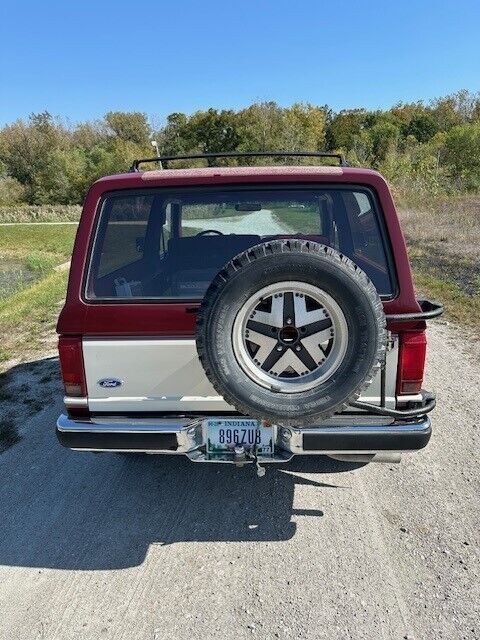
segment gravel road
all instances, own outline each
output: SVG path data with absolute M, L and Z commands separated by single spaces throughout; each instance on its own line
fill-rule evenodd
M 71 639 L 160 640 L 250 638 L 457 640 L 479 638 L 479 434 L 480 363 L 478 346 L 461 337 L 458 328 L 432 322 L 428 386 L 439 393 L 432 440 L 426 451 L 405 457 L 401 465 L 348 465 L 322 459 L 300 459 L 281 469 L 269 469 L 264 479 L 257 479 L 250 468 L 238 470 L 229 466 L 196 465 L 183 459 L 84 454 L 65 451 L 55 441 L 53 426 L 62 404 L 58 394 L 47 408 L 24 423 L 22 440 L 0 455 L 0 636 L 1 640 Z
M 254 233 L 260 235 L 269 235 L 291 233 L 292 231 L 288 226 L 284 226 L 279 223 L 270 210 L 263 209 L 258 211 L 242 215 L 211 218 L 202 218 L 185 220 L 185 224 L 192 227 L 203 230 L 213 229 L 221 232 L 227 234 L 233 233 L 238 234 L 245 234 Z

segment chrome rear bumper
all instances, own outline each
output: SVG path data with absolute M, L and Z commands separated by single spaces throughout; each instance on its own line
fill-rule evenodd
M 156 454 L 185 455 L 195 462 L 238 462 L 231 456 L 210 460 L 205 453 L 205 445 L 201 418 L 185 418 L 139 419 L 96 417 L 74 420 L 62 414 L 58 419 L 56 433 L 61 444 L 73 450 L 94 451 L 137 452 Z M 296 455 L 306 455 L 369 456 L 416 451 L 426 446 L 431 436 L 431 423 L 427 415 L 407 421 L 397 421 L 390 424 L 377 424 L 373 416 L 370 424 L 331 426 L 312 426 L 301 428 L 274 426 L 275 455 L 271 458 L 264 458 L 260 462 L 286 462 Z M 245 461 L 252 462 L 253 458 Z

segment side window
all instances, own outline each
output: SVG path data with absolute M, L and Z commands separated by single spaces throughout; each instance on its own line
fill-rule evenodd
M 363 192 L 350 191 L 344 193 L 343 197 L 346 208 L 353 243 L 354 253 L 357 257 L 363 258 L 372 262 L 380 269 L 385 269 L 386 259 L 383 244 L 381 238 L 371 200 L 367 194 Z
M 159 254 L 162 259 L 167 255 L 168 251 L 168 244 L 172 234 L 172 206 L 169 202 L 165 206 L 165 221 L 163 225 L 160 230 L 159 245 Z
M 353 192 L 353 196 L 354 196 L 357 202 L 359 209 L 359 217 L 365 216 L 367 214 L 373 216 L 373 213 L 370 200 L 366 194 L 361 192 Z
M 123 197 L 112 197 L 106 200 L 104 206 L 108 209 L 101 214 L 104 216 L 97 240 L 96 253 L 101 245 L 101 253 L 97 257 L 98 263 L 97 278 L 101 278 L 141 259 L 143 255 L 147 225 L 152 204 L 153 196 L 129 196 Z
M 145 238 L 152 201 L 152 196 L 121 197 L 109 198 L 104 205 L 109 208 L 104 220 L 104 226 L 99 235 L 103 235 L 102 247 L 98 265 L 97 277 L 101 278 L 138 260 L 142 257 L 145 244 Z

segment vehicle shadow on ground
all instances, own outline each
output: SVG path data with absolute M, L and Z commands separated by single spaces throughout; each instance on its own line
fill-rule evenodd
M 18 482 L 25 484 L 20 502 L 16 491 L 4 494 L 1 501 L 2 523 L 0 527 L 0 564 L 5 565 L 85 570 L 114 569 L 136 566 L 142 563 L 151 544 L 171 545 L 178 542 L 235 541 L 284 541 L 294 537 L 297 525 L 291 517 L 303 516 L 321 519 L 323 512 L 321 507 L 326 491 L 342 490 L 341 474 L 337 484 L 326 483 L 297 474 L 347 470 L 349 466 L 318 459 L 303 459 L 292 463 L 283 470 L 270 468 L 264 478 L 257 478 L 252 468 L 238 469 L 223 465 L 220 469 L 214 466 L 195 464 L 181 458 L 163 458 L 150 456 L 126 458 L 111 455 L 77 454 L 65 451 L 67 458 L 58 455 L 58 464 L 68 464 L 72 472 L 70 487 L 66 485 L 54 468 L 43 476 L 42 483 L 33 485 L 19 473 Z M 296 484 L 307 484 L 318 489 L 318 508 L 306 510 L 292 506 Z M 76 473 L 74 467 L 78 464 L 85 468 L 81 474 Z M 76 462 L 71 456 L 86 460 Z
M 298 517 L 316 518 L 320 527 L 326 493 L 347 489 L 350 482 L 340 473 L 363 465 L 337 462 L 324 457 L 300 457 L 280 467 L 271 464 L 263 478 L 257 478 L 253 464 L 240 469 L 232 465 L 192 463 L 185 457 L 80 453 L 67 450 L 59 445 L 54 434 L 54 421 L 62 408 L 61 399 L 57 396 L 51 405 L 34 417 L 23 432 L 22 440 L 0 456 L 0 565 L 85 570 L 106 570 L 137 566 L 143 562 L 150 545 L 173 545 L 180 542 L 199 542 L 286 541 L 295 535 Z M 295 485 L 312 485 L 318 499 L 315 509 L 294 508 Z M 338 473 L 324 482 L 319 474 Z

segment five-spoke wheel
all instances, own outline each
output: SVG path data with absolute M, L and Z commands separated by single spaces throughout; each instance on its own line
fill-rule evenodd
M 348 341 L 348 330 L 343 312 L 333 298 L 320 288 L 301 282 L 280 282 L 265 287 L 247 301 L 238 312 L 233 329 L 234 349 L 238 362 L 247 374 L 257 383 L 270 388 L 274 386 L 277 391 L 291 393 L 303 391 L 325 380 L 333 374 L 343 357 Z

